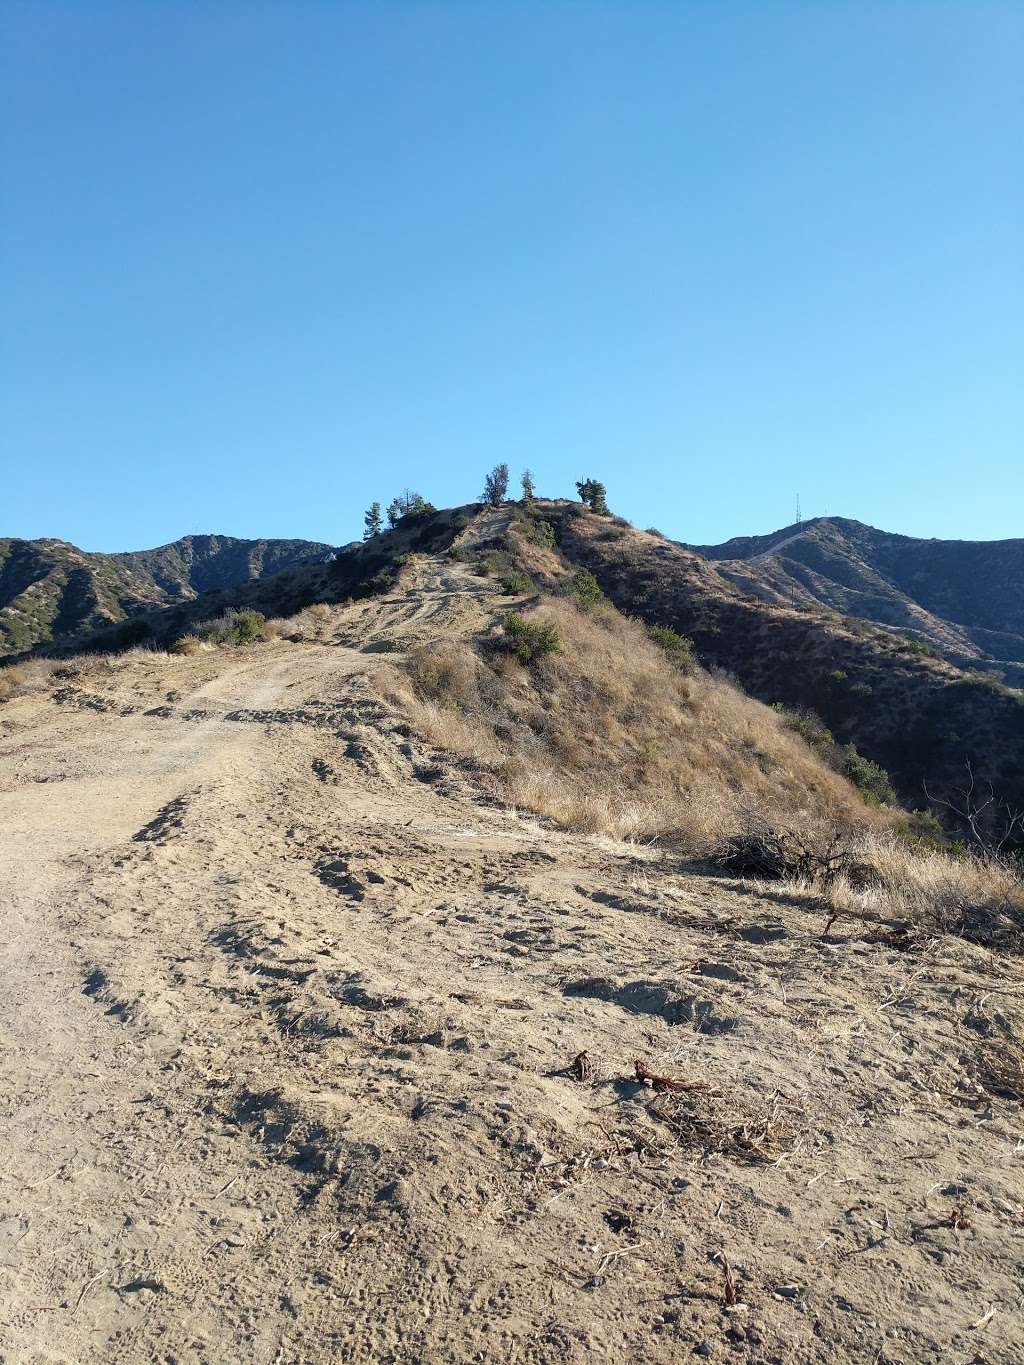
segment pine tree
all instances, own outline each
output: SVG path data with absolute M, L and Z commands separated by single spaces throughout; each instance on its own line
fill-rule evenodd
M 526 469 L 523 473 L 521 478 L 522 490 L 522 499 L 528 508 L 532 506 L 535 500 L 535 488 L 533 479 L 530 470 Z
M 436 508 L 417 492 L 406 488 L 403 493 L 392 500 L 387 509 L 387 516 L 390 528 L 394 529 L 402 518 L 408 515 L 424 515 L 435 512 Z
M 507 463 L 497 464 L 487 476 L 482 500 L 490 506 L 495 507 L 499 506 L 505 498 L 507 493 L 509 480 L 509 471 Z
M 374 501 L 364 516 L 364 528 L 363 539 L 368 540 L 381 533 L 383 525 L 380 502 Z
M 596 514 L 606 516 L 611 515 L 607 503 L 605 486 L 595 479 L 587 478 L 576 483 L 576 487 L 582 502 L 589 506 Z

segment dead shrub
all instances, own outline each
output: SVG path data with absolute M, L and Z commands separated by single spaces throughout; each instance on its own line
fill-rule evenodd
M 901 925 L 916 936 L 953 935 L 984 947 L 1017 952 L 1024 951 L 1024 883 L 1019 870 L 1010 861 L 982 855 L 957 856 L 942 850 L 911 849 L 894 832 L 877 829 L 861 833 L 852 844 L 855 858 L 873 869 L 871 880 L 859 883 L 841 874 L 829 885 L 830 898 L 837 911 L 875 918 L 885 923 Z
M 710 1086 L 700 1087 L 695 1085 L 681 1092 L 671 1089 L 660 1090 L 648 1107 L 649 1114 L 667 1127 L 681 1146 L 702 1156 L 719 1155 L 739 1161 L 758 1164 L 770 1164 L 793 1149 L 797 1131 L 781 1095 L 777 1092 L 753 1104 L 744 1103 L 737 1096 L 727 1096 Z
M 4 702 L 14 696 L 24 682 L 25 678 L 24 670 L 19 665 L 10 665 L 0 669 L 0 702 Z
M 827 887 L 843 876 L 850 885 L 867 883 L 874 874 L 871 868 L 859 862 L 847 836 L 835 828 L 811 832 L 773 826 L 757 813 L 748 813 L 745 827 L 727 836 L 711 854 L 709 860 L 714 866 L 736 875 L 763 880 L 787 880 Z
M 177 655 L 190 656 L 202 652 L 204 648 L 204 643 L 197 635 L 187 634 L 174 641 L 170 647 L 170 653 Z

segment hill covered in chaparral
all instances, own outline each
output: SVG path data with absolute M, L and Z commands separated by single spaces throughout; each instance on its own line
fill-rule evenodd
M 113 621 L 0 671 L 1 1115 L 5 1164 L 0 1232 L 0 1357 L 24 1361 L 548 1362 L 724 1360 L 773 1363 L 1021 1360 L 1019 1144 L 1024 1088 L 1024 886 L 1011 850 L 1024 761 L 1022 694 L 915 648 L 891 629 L 736 581 L 731 565 L 612 518 L 594 506 L 553 499 L 413 511 L 362 544 L 208 584 L 173 563 L 145 571 L 172 600 L 133 598 L 131 649 Z M 977 782 L 966 822 L 951 811 L 967 759 Z
M 330 555 L 331 546 L 302 540 L 249 540 L 213 535 L 187 535 L 167 545 L 151 550 L 107 554 L 86 552 L 60 539 L 0 539 L 0 657 L 52 642 L 64 643 L 153 607 L 191 599 L 204 592 L 234 587 L 254 578 L 278 573 L 292 566 Z
M 960 666 L 999 672 L 1010 685 L 1024 685 L 1024 538 L 982 542 L 923 539 L 884 532 L 850 519 L 823 516 L 767 535 L 735 538 L 719 545 L 692 545 L 688 548 L 710 560 L 730 582 L 767 602 L 811 610 L 818 605 L 892 630 Z

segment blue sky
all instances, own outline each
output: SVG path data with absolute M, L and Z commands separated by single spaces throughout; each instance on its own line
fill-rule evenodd
M 986 538 L 1024 534 L 1024 8 L 1021 4 L 732 0 L 392 3 L 63 3 L 5 0 L 0 32 L 0 534 L 62 536 L 90 549 L 143 548 L 194 530 L 346 541 L 359 533 L 364 506 L 411 485 L 440 505 L 472 500 L 495 461 L 533 468 L 541 493 L 571 496 L 576 477 L 602 477 L 614 511 L 686 541 L 710 542 L 788 524 L 799 492 L 805 517 L 830 512 L 913 534 Z

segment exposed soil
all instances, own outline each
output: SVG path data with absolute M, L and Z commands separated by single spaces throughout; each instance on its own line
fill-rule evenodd
M 371 675 L 413 641 L 480 630 L 510 603 L 457 565 L 426 559 L 397 593 L 335 610 L 319 644 L 278 643 L 187 658 L 128 654 L 0 709 L 0 907 L 2 915 L 0 1234 L 0 1358 L 13 1362 L 642 1361 L 1019 1361 L 1024 1353 L 1020 1091 L 1006 1062 L 1024 1040 L 1021 967 L 952 938 L 906 950 L 849 931 L 813 899 L 749 882 L 693 874 L 659 850 L 557 831 L 486 802 L 468 772 L 422 744 L 379 700 Z

